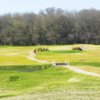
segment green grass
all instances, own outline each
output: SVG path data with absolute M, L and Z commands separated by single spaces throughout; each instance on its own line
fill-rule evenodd
M 69 54 L 72 53 L 70 54 L 75 53 L 82 53 L 84 51 L 72 50 L 55 50 L 53 51 L 54 50 L 50 51 L 42 52 L 42 54 L 55 54 L 53 53 L 62 54 Z M 40 54 L 41 54 L 41 53 L 40 52 Z
M 66 49 L 65 51 L 65 46 L 60 48 L 60 45 L 59 47 L 55 47 L 54 50 L 52 48 L 50 52 L 41 52 L 37 53 L 36 59 L 37 58 L 43 60 L 52 61 L 50 62 L 54 61 L 57 62 L 55 61 L 60 62 L 70 62 L 70 64 L 77 65 L 75 64 L 80 65 L 84 65 L 82 64 L 87 65 L 91 65 L 96 67 L 98 66 L 99 68 L 100 56 L 100 50 L 99 46 L 91 45 L 79 45 L 80 47 L 84 47 L 85 50 L 83 51 L 76 51 L 72 50 L 72 47 L 74 47 L 74 45 L 72 46 L 73 45 L 67 46 L 66 45 Z M 61 49 L 63 50 L 60 50 Z
M 80 66 L 87 66 L 85 65 L 90 66 L 100 67 L 100 62 L 72 62 L 71 64 L 76 66 L 80 65 L 78 66 L 82 65 Z
M 22 94 L 26 92 L 27 94 L 44 93 L 49 93 L 53 91 L 62 91 L 60 90 L 67 91 L 79 91 L 80 94 L 82 91 L 84 95 L 84 91 L 90 91 L 90 89 L 93 93 L 91 93 L 91 95 L 95 92 L 96 93 L 100 92 L 99 90 L 100 88 L 99 84 L 100 82 L 100 78 L 92 77 L 79 74 L 75 73 L 70 71 L 65 68 L 61 67 L 53 67 L 43 70 L 33 72 L 35 73 L 26 72 L 22 73 L 24 72 L 10 71 L 2 71 L 0 74 L 0 83 L 1 92 L 0 94 L 2 99 L 3 97 L 1 96 L 8 96 L 9 93 L 9 96 L 12 95 Z M 17 80 L 11 81 L 10 78 L 15 76 L 20 77 Z M 88 92 L 87 96 L 89 94 Z M 96 95 L 98 95 L 97 93 Z M 72 94 L 71 96 L 73 96 Z M 6 91 L 3 91 L 4 90 Z
M 39 98 L 36 100 L 84 100 L 84 98 L 87 100 L 99 100 L 100 94 L 100 78 L 80 74 L 70 71 L 67 69 L 63 67 L 55 67 L 50 64 L 44 64 L 40 63 L 27 59 L 28 53 L 30 51 L 35 49 L 33 48 L 46 47 L 44 48 L 49 48 L 50 52 L 39 52 L 36 54 L 36 58 L 42 60 L 50 61 L 50 62 L 54 61 L 61 62 L 70 62 L 71 65 L 81 68 L 85 70 L 100 73 L 100 46 L 92 45 L 56 45 L 52 46 L 22 46 L 24 47 L 19 46 L 13 47 L 15 46 L 0 46 L 0 98 L 1 100 L 4 98 L 8 100 L 10 100 L 10 97 L 14 96 L 14 100 L 16 100 L 17 96 L 22 99 L 19 100 L 32 100 L 29 98 L 33 98 L 31 99 L 34 100 L 37 98 Z M 76 46 L 84 47 L 85 51 L 73 51 L 71 47 L 75 47 Z

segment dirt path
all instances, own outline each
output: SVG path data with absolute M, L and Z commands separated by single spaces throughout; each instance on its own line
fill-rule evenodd
M 65 66 L 65 67 L 72 71 L 86 75 L 93 76 L 100 77 L 100 74 L 96 73 L 83 70 L 80 69 L 76 67 L 69 65 Z
M 35 58 L 35 54 L 36 55 L 33 51 L 29 51 L 28 54 L 30 54 L 26 57 L 29 59 L 40 63 L 47 63 L 47 61 L 39 60 Z
M 100 74 L 97 73 L 94 73 L 94 72 L 90 72 L 80 69 L 79 68 L 69 65 L 63 66 L 72 71 L 82 74 L 80 74 L 89 75 L 89 76 L 96 76 L 96 77 L 100 77 Z M 35 57 L 36 54 L 33 51 L 30 51 L 28 52 L 29 55 L 27 56 L 27 58 L 34 61 L 39 62 L 39 63 L 51 63 L 43 60 L 36 59 Z M 51 62 L 52 63 L 52 62 Z

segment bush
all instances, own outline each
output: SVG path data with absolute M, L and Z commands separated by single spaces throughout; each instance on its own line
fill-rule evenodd
M 73 47 L 72 50 L 75 50 L 82 51 L 84 50 L 80 47 Z
M 38 49 L 34 49 L 34 53 L 40 52 L 49 51 L 49 49 L 47 48 L 36 48 Z
M 19 76 L 10 76 L 9 81 L 17 81 L 19 78 Z

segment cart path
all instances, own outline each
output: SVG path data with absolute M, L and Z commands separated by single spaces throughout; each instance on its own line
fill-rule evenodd
M 35 55 L 34 51 L 29 51 L 28 54 L 30 54 L 26 57 L 29 59 L 40 63 L 47 63 L 47 61 L 40 60 L 35 58 L 36 53 Z
M 94 72 L 89 72 L 89 71 L 86 71 L 70 65 L 63 66 L 66 68 L 77 73 L 80 73 L 80 74 L 89 75 L 89 76 L 96 76 L 96 77 L 100 77 L 100 74 L 97 73 L 94 73 Z M 34 53 L 34 51 L 30 51 L 28 52 L 28 56 L 27 57 L 29 59 L 40 63 L 51 63 L 46 61 L 48 61 L 40 60 L 35 58 L 35 56 L 36 54 Z M 52 62 L 51 62 L 52 63 Z
M 65 66 L 63 67 L 65 67 L 72 71 L 82 74 L 92 76 L 100 77 L 100 74 L 96 73 L 83 70 L 73 66 L 69 65 Z

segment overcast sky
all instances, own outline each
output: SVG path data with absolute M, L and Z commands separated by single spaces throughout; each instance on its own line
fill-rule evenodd
M 20 13 L 33 12 L 38 13 L 40 9 L 41 11 L 41 9 L 44 10 L 46 8 L 50 7 L 61 8 L 65 10 L 70 10 L 68 11 L 72 10 L 70 11 L 74 10 L 78 11 L 85 8 L 86 9 L 92 8 L 99 9 L 100 11 L 100 0 L 0 0 L 0 15 L 8 13 L 14 13 L 18 12 Z

